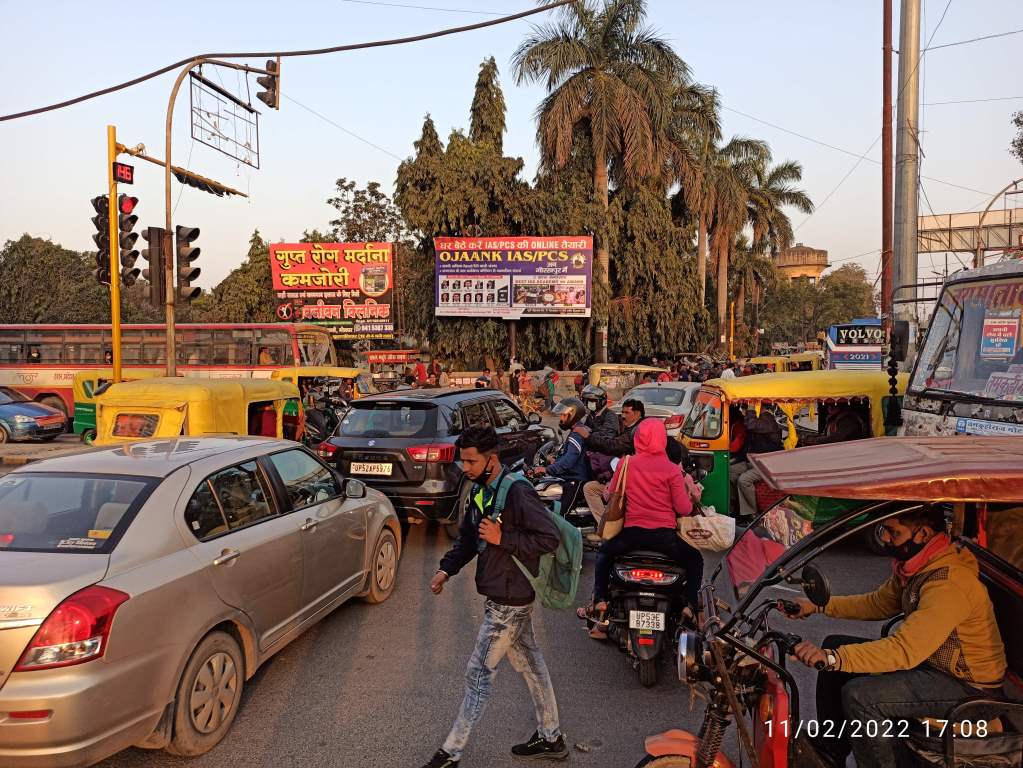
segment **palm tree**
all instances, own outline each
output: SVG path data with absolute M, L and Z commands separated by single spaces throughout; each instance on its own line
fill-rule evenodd
M 773 261 L 762 252 L 752 247 L 744 235 L 740 235 L 734 246 L 734 258 L 730 266 L 733 275 L 736 323 L 743 324 L 745 317 L 745 302 L 748 294 L 751 300 L 751 310 L 750 329 L 754 334 L 759 324 L 759 303 L 763 290 L 775 282 L 777 274 Z
M 668 134 L 666 180 L 669 187 L 676 183 L 680 186 L 679 194 L 687 210 L 697 221 L 697 269 L 699 280 L 699 306 L 705 305 L 708 228 L 711 214 L 710 203 L 712 199 L 710 161 L 717 142 L 721 139 L 719 103 L 716 91 L 698 84 L 680 84 L 674 94 Z
M 609 171 L 613 164 L 620 183 L 631 183 L 658 173 L 658 147 L 667 130 L 670 113 L 669 95 L 674 86 L 688 82 L 688 68 L 667 42 L 643 25 L 646 14 L 646 0 L 604 0 L 602 5 L 582 0 L 564 8 L 559 24 L 534 27 L 512 57 L 517 83 L 544 82 L 548 94 L 537 108 L 537 140 L 541 150 L 541 161 L 546 170 L 562 169 L 571 158 L 579 128 L 588 135 L 593 156 L 593 190 L 604 214 L 598 233 L 597 254 L 598 276 L 608 297 L 610 293 L 608 241 Z M 596 358 L 606 361 L 607 317 L 598 320 Z
M 749 217 L 753 232 L 753 249 L 762 251 L 769 248 L 773 255 L 792 245 L 793 231 L 790 219 L 783 209 L 787 206 L 793 207 L 805 214 L 813 213 L 814 206 L 806 192 L 791 186 L 802 179 L 802 167 L 797 161 L 787 161 L 772 167 L 769 162 L 758 168 L 755 185 L 749 201 Z

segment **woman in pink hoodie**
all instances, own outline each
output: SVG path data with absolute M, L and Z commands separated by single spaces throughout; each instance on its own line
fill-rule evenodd
M 634 436 L 635 453 L 619 462 L 609 488 L 616 489 L 627 463 L 628 467 L 625 483 L 625 514 L 623 530 L 615 537 L 603 543 L 596 555 L 593 612 L 600 618 L 606 610 L 609 582 L 615 557 L 633 550 L 648 550 L 662 553 L 682 565 L 686 571 L 686 598 L 695 614 L 703 570 L 703 559 L 700 552 L 683 541 L 677 534 L 676 518 L 692 514 L 692 504 L 680 467 L 669 459 L 666 452 L 668 438 L 662 420 L 648 417 L 639 423 Z

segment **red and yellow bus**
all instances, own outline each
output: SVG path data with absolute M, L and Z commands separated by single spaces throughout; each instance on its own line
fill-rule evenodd
M 305 324 L 266 323 L 261 324 L 177 324 L 176 357 L 178 371 L 183 375 L 213 378 L 251 377 L 269 378 L 273 370 L 284 367 L 336 365 L 336 355 L 329 331 L 316 325 Z M 0 385 L 10 387 L 37 401 L 59 408 L 67 415 L 74 411 L 72 388 L 75 373 L 92 368 L 110 368 L 112 352 L 110 325 L 17 325 L 1 324 L 0 329 Z M 166 326 L 125 324 L 122 328 L 122 363 L 125 369 L 160 369 L 166 365 Z

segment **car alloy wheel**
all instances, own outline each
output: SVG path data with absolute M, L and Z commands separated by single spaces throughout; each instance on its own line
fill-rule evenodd
M 192 724 L 200 733 L 207 734 L 217 730 L 227 717 L 233 708 L 237 694 L 238 680 L 238 670 L 230 656 L 222 652 L 217 652 L 207 659 L 195 679 L 190 698 L 189 708 Z

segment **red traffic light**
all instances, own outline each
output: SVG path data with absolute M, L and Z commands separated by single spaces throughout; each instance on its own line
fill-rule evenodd
M 118 196 L 118 205 L 119 213 L 127 215 L 132 213 L 138 202 L 138 198 L 124 194 Z

